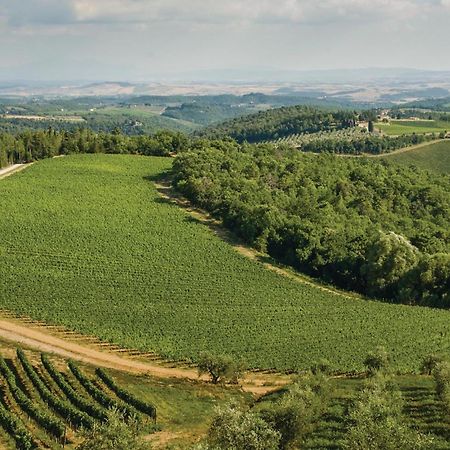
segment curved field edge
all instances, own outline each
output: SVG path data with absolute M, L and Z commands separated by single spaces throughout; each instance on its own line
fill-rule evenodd
M 400 164 L 417 166 L 419 168 L 444 174 L 450 174 L 450 140 L 445 140 L 432 143 L 411 148 L 406 151 L 383 155 L 381 157 L 387 161 L 391 161 Z
M 326 357 L 341 371 L 362 370 L 361 362 L 369 350 L 377 345 L 385 345 L 392 354 L 395 368 L 405 371 L 416 370 L 421 358 L 428 353 L 449 350 L 450 312 L 347 298 L 300 283 L 268 270 L 260 263 L 244 257 L 177 206 L 161 200 L 152 180 L 171 168 L 171 159 L 113 155 L 85 155 L 38 162 L 25 171 L 3 180 L 0 185 L 0 274 L 0 306 L 45 322 L 57 324 L 128 347 L 154 351 L 166 357 L 195 359 L 202 350 L 229 354 L 245 359 L 249 367 L 272 368 L 280 370 L 306 368 L 315 360 Z

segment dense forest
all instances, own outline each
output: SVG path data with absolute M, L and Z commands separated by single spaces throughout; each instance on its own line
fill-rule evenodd
M 209 127 L 198 134 L 210 138 L 219 138 L 230 137 L 239 142 L 258 142 L 268 140 L 273 140 L 294 134 L 305 133 L 313 133 L 321 131 L 326 131 L 345 128 L 354 126 L 356 118 L 355 114 L 350 111 L 341 111 L 335 112 L 317 109 L 312 107 L 304 106 L 292 106 L 273 109 L 224 122 L 214 127 Z
M 224 224 L 248 242 L 277 259 L 311 275 L 345 288 L 372 296 L 401 302 L 450 308 L 450 198 L 450 179 L 413 168 L 399 166 L 382 161 L 304 154 L 287 147 L 264 145 L 237 144 L 232 142 L 204 142 L 195 148 L 178 156 L 174 164 L 174 186 L 191 200 L 223 220 Z
M 146 136 L 126 136 L 117 130 L 112 133 L 95 133 L 91 130 L 78 128 L 73 131 L 57 131 L 53 129 L 48 129 L 44 131 L 26 131 L 18 134 L 0 133 L 0 168 L 15 163 L 25 163 L 54 156 L 81 153 L 109 153 L 114 154 L 123 153 L 159 156 L 168 156 L 172 153 L 186 147 L 188 140 L 182 133 L 162 131 Z

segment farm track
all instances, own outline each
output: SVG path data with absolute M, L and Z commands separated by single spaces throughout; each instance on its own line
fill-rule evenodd
M 16 317 L 6 311 L 2 311 L 0 322 L 0 337 L 4 339 L 38 351 L 52 353 L 61 357 L 75 360 L 92 365 L 126 372 L 138 375 L 144 374 L 160 378 L 167 378 L 182 379 L 191 381 L 200 380 L 205 381 L 206 377 L 199 377 L 195 366 L 187 364 L 183 367 L 176 363 L 162 360 L 155 355 L 148 359 L 145 354 L 134 350 L 127 350 L 132 355 L 124 356 L 128 352 L 125 348 L 119 355 L 114 350 L 118 347 L 97 341 L 95 344 L 94 338 L 90 337 L 83 341 L 83 335 L 77 334 L 77 340 L 72 340 L 73 333 L 66 334 L 66 330 L 61 327 L 49 326 L 44 326 L 42 322 L 34 322 L 27 318 Z M 259 395 L 278 389 L 288 383 L 292 379 L 287 375 L 262 371 L 264 372 L 249 372 L 242 383 L 243 390 Z
M 24 169 L 30 166 L 33 163 L 30 163 L 26 164 L 16 164 L 0 169 L 0 179 L 6 178 L 6 177 L 11 175 Z

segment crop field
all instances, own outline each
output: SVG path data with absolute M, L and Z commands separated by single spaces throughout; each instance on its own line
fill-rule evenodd
M 114 409 L 121 413 L 125 422 L 131 417 L 139 417 L 149 432 L 155 429 L 157 411 L 155 406 L 118 385 L 116 380 L 108 373 L 100 369 L 96 369 L 96 376 L 89 375 L 70 360 L 61 372 L 61 360 L 56 363 L 47 355 L 41 354 L 39 359 L 32 361 L 23 350 L 19 349 L 11 359 L 0 356 L 0 425 L 8 436 L 1 436 L 7 442 L 22 450 L 29 450 L 37 448 L 71 448 L 80 442 L 79 429 L 90 430 L 95 426 L 108 420 L 108 409 Z
M 375 127 L 379 129 L 385 134 L 393 136 L 407 134 L 416 134 L 439 133 L 443 131 L 450 131 L 450 122 L 445 122 L 430 120 L 418 120 L 414 121 L 398 120 L 392 120 L 389 124 L 385 123 L 376 123 Z
M 383 157 L 385 160 L 408 165 L 414 165 L 423 169 L 449 175 L 450 173 L 450 141 L 439 142 L 404 152 Z
M 0 306 L 50 323 L 57 324 L 125 346 L 155 352 L 166 357 L 196 359 L 202 350 L 230 354 L 244 359 L 250 367 L 285 369 L 308 368 L 314 360 L 327 357 L 341 371 L 361 370 L 363 360 L 369 349 L 382 344 L 392 353 L 394 368 L 411 371 L 417 370 L 422 357 L 431 352 L 450 351 L 450 312 L 426 308 L 395 305 L 349 297 L 296 281 L 268 270 L 260 263 L 246 258 L 179 207 L 162 199 L 151 180 L 171 168 L 171 159 L 117 155 L 79 155 L 38 162 L 21 172 L 0 181 Z

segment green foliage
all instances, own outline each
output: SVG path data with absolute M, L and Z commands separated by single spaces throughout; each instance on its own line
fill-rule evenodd
M 431 375 L 441 362 L 442 363 L 445 359 L 445 357 L 441 354 L 428 354 L 430 355 L 426 355 L 422 361 L 421 368 L 421 372 L 422 374 Z
M 102 424 L 97 424 L 90 430 L 85 433 L 83 442 L 75 448 L 78 450 L 147 450 L 151 448 L 150 444 L 144 442 L 140 436 L 140 424 L 135 421 L 124 421 L 124 417 L 117 410 L 110 410 L 108 413 L 108 420 Z
M 216 412 L 209 430 L 207 440 L 208 444 L 206 449 L 217 450 L 277 450 L 279 446 L 280 435 L 269 426 L 260 416 L 249 411 L 243 411 L 236 406 L 231 404 L 226 406 L 217 408 Z
M 316 132 L 350 127 L 354 125 L 355 119 L 355 115 L 351 112 L 344 111 L 332 112 L 321 110 L 306 106 L 293 106 L 273 109 L 242 117 L 237 118 L 209 128 L 200 132 L 200 135 L 215 139 L 220 138 L 230 137 L 240 142 L 257 142 L 269 140 L 273 140 L 294 134 L 303 133 L 312 133 Z
M 311 367 L 311 372 L 315 375 L 323 374 L 325 375 L 329 375 L 331 374 L 333 370 L 333 366 L 330 362 L 330 361 L 324 358 L 322 358 L 317 361 L 315 361 Z
M 62 374 L 56 369 L 50 361 L 47 355 L 41 354 L 41 360 L 43 365 L 53 379 L 70 401 L 78 408 L 86 413 L 90 416 L 101 421 L 105 422 L 108 417 L 106 411 L 93 403 L 87 400 L 76 391 L 72 387 L 66 380 Z
M 128 419 L 137 416 L 136 412 L 133 408 L 129 406 L 118 402 L 110 397 L 97 387 L 92 382 L 79 368 L 73 361 L 69 360 L 68 363 L 69 368 L 75 377 L 85 389 L 93 399 L 94 399 L 99 403 L 106 408 L 115 410 Z
M 15 377 L 9 368 L 4 359 L 0 357 L 0 371 L 5 379 L 12 394 L 15 400 L 22 409 L 42 427 L 50 434 L 59 440 L 62 440 L 65 434 L 65 426 L 62 421 L 46 411 L 41 410 L 32 400 L 27 397 L 20 387 L 17 386 Z
M 384 347 L 380 346 L 373 351 L 368 354 L 364 361 L 364 366 L 366 367 L 369 374 L 374 375 L 377 373 L 385 373 L 390 369 L 391 358 L 389 354 Z
M 447 411 L 447 414 L 450 415 L 450 362 L 444 361 L 436 365 L 433 371 L 433 375 L 435 382 L 436 388 L 436 392 L 440 399 L 443 403 Z
M 261 416 L 272 428 L 280 433 L 280 448 L 301 448 L 305 439 L 317 426 L 319 420 L 322 415 L 326 411 L 332 394 L 332 390 L 329 381 L 322 375 L 311 375 L 301 378 L 277 401 L 256 409 Z
M 97 376 L 122 400 L 135 408 L 139 411 L 147 415 L 156 421 L 156 413 L 157 415 L 156 407 L 153 405 L 143 401 L 130 393 L 124 389 L 117 385 L 113 378 L 102 369 L 97 367 L 96 372 Z
M 5 133 L 0 133 L 0 168 L 9 164 L 29 162 L 50 157 L 80 153 L 102 153 L 115 154 L 119 153 L 143 155 L 166 156 L 185 148 L 188 141 L 182 134 L 168 131 L 158 131 L 154 135 L 131 137 L 123 135 L 117 130 L 112 133 L 101 133 L 97 134 L 87 129 L 77 129 L 71 132 L 67 131 L 57 132 L 51 128 L 45 131 L 26 131 L 15 136 Z
M 190 199 L 224 221 L 225 225 L 254 246 L 282 262 L 344 288 L 408 303 L 416 303 L 442 307 L 449 306 L 446 285 L 447 262 L 436 256 L 439 266 L 431 277 L 431 283 L 416 284 L 429 271 L 426 266 L 430 255 L 448 254 L 450 247 L 449 229 L 450 217 L 450 200 L 446 192 L 450 190 L 450 180 L 411 168 L 400 167 L 373 160 L 300 154 L 290 149 L 266 145 L 237 147 L 231 143 L 206 143 L 192 151 L 179 155 L 174 164 L 174 186 Z M 444 286 L 434 283 L 434 275 Z
M 0 307 L 50 323 L 54 323 L 128 347 L 155 352 L 174 359 L 188 358 L 196 362 L 202 350 L 218 355 L 228 354 L 235 360 L 244 359 L 250 368 L 309 369 L 314 361 L 326 357 L 337 371 L 362 371 L 367 350 L 383 344 L 393 352 L 393 369 L 405 371 L 418 370 L 421 359 L 428 354 L 445 348 L 450 330 L 450 312 L 380 303 L 351 298 L 282 276 L 241 255 L 178 207 L 163 201 L 148 178 L 155 179 L 171 168 L 172 159 L 113 155 L 74 155 L 68 157 L 42 161 L 13 176 L 0 181 L 0 245 L 2 249 L 0 256 Z M 261 215 L 274 222 L 282 216 L 275 207 Z M 309 170 L 335 172 L 326 162 Z M 310 203 L 312 214 L 325 199 L 325 195 Z M 369 195 L 361 181 L 354 191 L 363 190 L 362 197 Z M 279 183 L 278 170 L 272 170 L 272 182 Z M 341 238 L 353 233 L 353 229 L 343 227 Z M 223 158 L 224 167 L 234 162 L 229 158 Z M 389 172 L 379 183 L 389 182 Z M 344 193 L 348 186 L 343 182 L 339 187 Z M 420 176 L 415 176 L 415 185 L 421 184 Z M 256 196 L 264 192 L 262 188 L 252 193 Z M 247 171 L 258 170 L 250 163 Z M 212 164 L 212 160 L 204 158 L 205 165 Z M 243 190 L 244 197 L 253 192 Z M 273 164 L 269 157 L 265 164 Z
M 444 142 L 430 143 L 429 145 L 414 149 L 409 150 L 405 152 L 389 155 L 383 157 L 388 161 L 407 166 L 413 165 L 419 168 L 446 175 L 450 175 L 450 139 Z
M 6 409 L 2 402 L 0 400 L 0 424 L 11 436 L 15 441 L 17 450 L 33 450 L 38 448 L 32 436 L 18 418 L 18 417 Z M 3 392 L 4 387 L 0 385 L 0 390 L 3 398 L 4 397 Z
M 17 355 L 25 371 L 41 397 L 52 409 L 75 427 L 93 428 L 94 424 L 94 420 L 89 415 L 84 412 L 80 411 L 70 403 L 60 398 L 47 388 L 47 387 L 36 372 L 31 364 L 26 357 L 24 352 L 20 349 L 17 350 Z
M 395 297 L 394 292 L 399 283 L 417 264 L 419 260 L 419 251 L 404 237 L 393 232 L 387 233 L 380 233 L 379 237 L 368 247 L 366 261 L 361 270 L 367 286 L 367 292 L 372 295 Z
M 203 352 L 199 354 L 198 365 L 198 369 L 199 375 L 207 374 L 211 377 L 211 381 L 215 384 L 228 381 L 236 384 L 243 375 L 244 369 L 243 363 L 236 361 L 231 357 L 226 355 L 214 355 L 209 352 Z
M 361 391 L 350 413 L 351 425 L 344 442 L 344 449 L 353 450 L 396 450 L 401 449 L 424 450 L 433 449 L 433 440 L 429 437 L 422 435 L 411 429 L 406 425 L 402 412 L 403 401 L 400 392 L 392 382 L 382 377 L 376 377 Z

